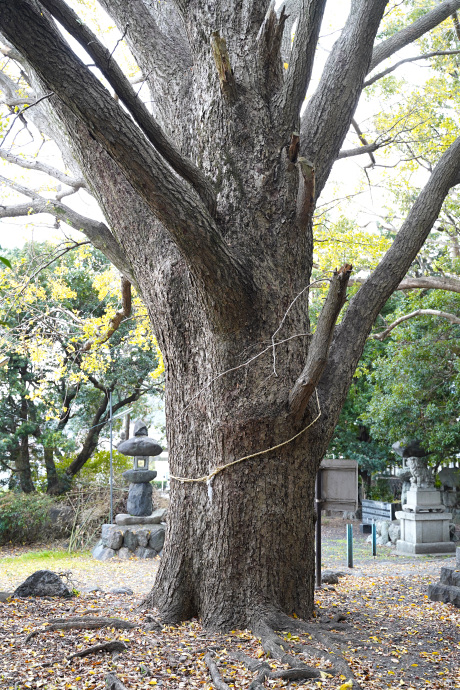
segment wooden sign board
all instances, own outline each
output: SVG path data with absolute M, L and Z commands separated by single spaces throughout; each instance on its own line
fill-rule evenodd
M 321 463 L 320 467 L 321 475 L 321 498 L 321 510 L 356 511 L 358 506 L 358 464 L 356 460 L 342 459 L 324 459 Z

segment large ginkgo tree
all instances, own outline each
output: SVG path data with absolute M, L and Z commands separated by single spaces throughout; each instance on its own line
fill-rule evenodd
M 62 192 L 51 198 L 36 192 L 23 202 L 1 210 L 3 216 L 47 212 L 83 231 L 138 289 L 148 309 L 165 362 L 168 438 L 172 488 L 167 539 L 159 572 L 149 599 L 167 622 L 199 615 L 207 626 L 218 629 L 284 625 L 285 615 L 311 616 L 314 600 L 314 483 L 367 338 L 380 310 L 404 277 L 428 235 L 451 188 L 460 182 L 460 139 L 452 139 L 401 224 L 393 243 L 336 322 L 345 304 L 351 265 L 329 266 L 329 288 L 314 333 L 309 328 L 308 295 L 313 259 L 312 217 L 336 159 L 376 150 L 382 142 L 361 141 L 355 150 L 342 149 L 368 76 L 384 69 L 384 61 L 445 21 L 460 7 L 460 0 L 421 3 L 406 2 L 390 36 L 376 38 L 389 4 L 387 0 L 351 0 L 348 16 L 327 58 L 318 83 L 300 116 L 311 77 L 326 0 L 301 0 L 274 5 L 267 0 L 171 0 L 99 0 L 125 39 L 149 89 L 147 106 L 117 62 L 117 43 L 108 48 L 84 19 L 82 3 L 74 3 L 78 14 L 63 0 L 0 0 L 0 27 L 8 59 L 21 66 L 21 81 L 4 71 L 2 88 L 10 107 L 57 142 L 68 167 L 62 183 L 70 189 L 87 188 L 96 198 L 107 222 L 95 222 L 70 210 Z M 11 165 L 25 163 L 10 151 Z M 445 51 L 457 49 L 446 40 Z

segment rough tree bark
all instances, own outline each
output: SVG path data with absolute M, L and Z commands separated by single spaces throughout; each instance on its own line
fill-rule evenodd
M 211 628 L 257 627 L 262 619 L 273 625 L 281 614 L 312 615 L 314 581 L 313 496 L 315 475 L 336 423 L 365 342 L 379 311 L 403 278 L 436 219 L 446 194 L 459 179 L 460 141 L 455 142 L 444 155 L 381 264 L 353 298 L 339 327 L 334 324 L 344 303 L 350 266 L 331 274 L 331 290 L 312 338 L 308 316 L 308 288 L 312 265 L 312 217 L 318 197 L 339 154 L 370 68 L 459 9 L 460 1 L 441 2 L 442 12 L 428 12 L 424 23 L 375 48 L 373 43 L 388 0 L 352 0 L 349 18 L 328 59 L 318 87 L 300 122 L 300 109 L 309 81 L 325 2 L 310 0 L 289 4 L 300 15 L 288 70 L 283 69 L 280 52 L 290 45 L 286 38 L 286 12 L 275 13 L 268 0 L 205 3 L 193 0 L 158 3 L 147 0 L 100 0 L 123 33 L 152 93 L 152 115 L 136 103 L 114 64 L 117 54 L 108 53 L 59 0 L 0 0 L 0 31 L 19 54 L 30 80 L 52 94 L 45 105 L 61 125 L 60 145 L 73 156 L 106 217 L 111 236 L 111 259 L 138 287 L 147 306 L 165 360 L 167 428 L 172 485 L 167 541 L 158 576 L 149 600 L 169 623 L 197 615 Z M 53 23 L 52 14 L 87 49 L 124 105 L 124 109 L 72 51 Z M 96 239 L 109 229 L 92 226 L 87 235 Z M 226 464 L 210 481 L 185 481 L 207 477 Z

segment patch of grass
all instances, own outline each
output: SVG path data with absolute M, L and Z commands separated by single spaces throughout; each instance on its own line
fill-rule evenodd
M 29 551 L 18 556 L 14 556 L 2 558 L 0 561 L 3 566 L 20 563 L 25 563 L 32 564 L 36 561 L 38 565 L 43 566 L 45 561 L 51 561 L 52 563 L 68 561 L 77 558 L 90 558 L 90 551 L 73 553 L 69 554 L 68 550 L 58 549 L 57 550 Z

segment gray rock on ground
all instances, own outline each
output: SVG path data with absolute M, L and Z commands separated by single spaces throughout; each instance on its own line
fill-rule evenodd
M 338 584 L 339 580 L 339 577 L 337 573 L 331 570 L 326 570 L 322 572 L 321 576 L 321 580 L 322 584 Z
M 124 534 L 124 539 L 123 543 L 125 548 L 126 546 L 129 550 L 134 552 L 139 546 L 139 541 L 138 536 L 135 530 L 131 530 L 127 529 Z
M 428 598 L 433 601 L 439 601 L 445 603 L 450 603 L 460 609 L 460 570 L 448 567 L 441 567 L 440 582 L 428 586 Z
M 125 560 L 130 559 L 133 554 L 134 553 L 127 548 L 123 546 L 118 552 L 117 554 L 119 559 Z
M 44 597 L 48 596 L 53 597 L 71 597 L 72 594 L 62 580 L 60 576 L 53 572 L 48 570 L 39 570 L 28 577 L 14 592 L 13 597 Z
M 136 557 L 144 559 L 150 559 L 154 558 L 157 554 L 157 552 L 153 549 L 152 548 L 139 546 L 134 553 Z
M 0 591 L 0 603 L 7 603 L 9 598 L 13 596 L 13 594 L 12 592 Z

